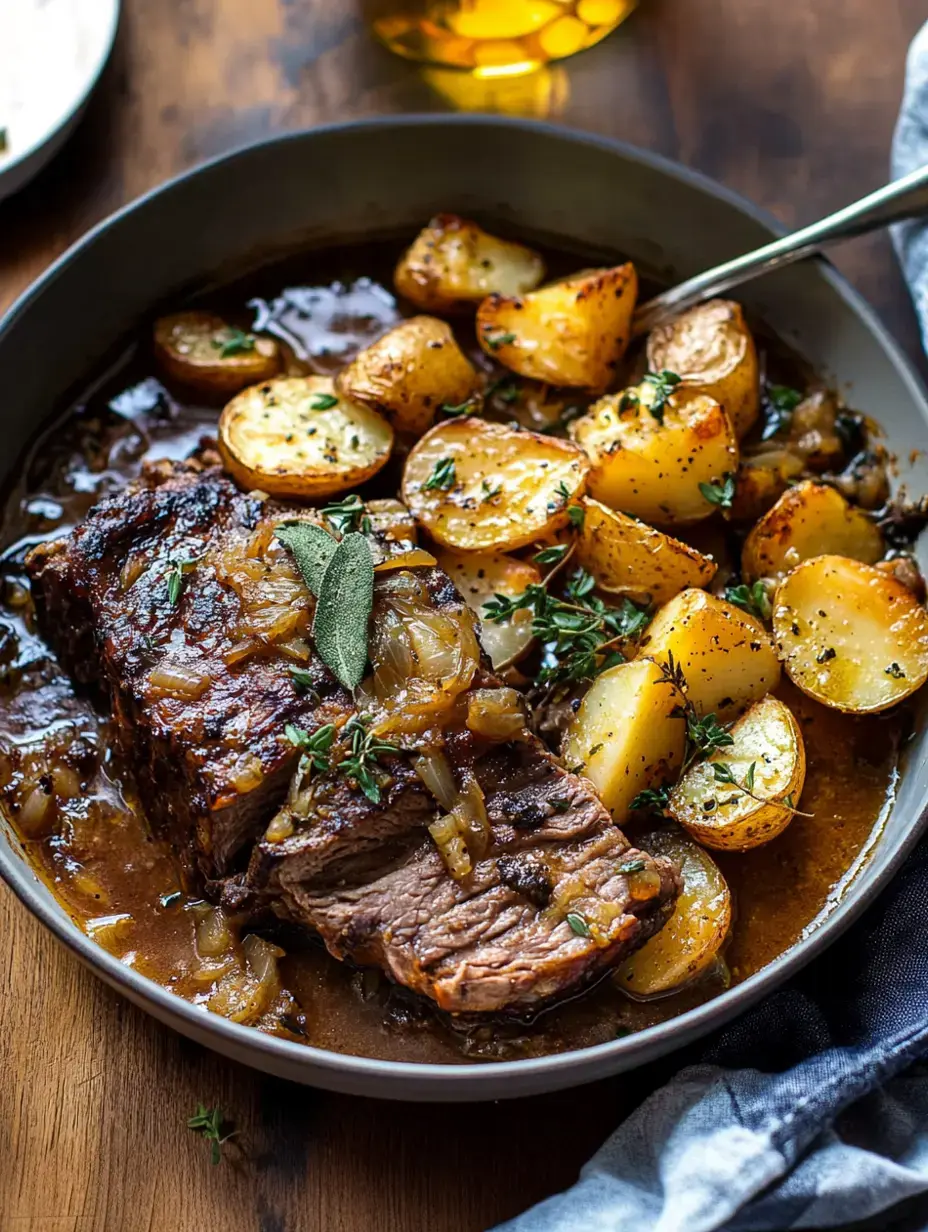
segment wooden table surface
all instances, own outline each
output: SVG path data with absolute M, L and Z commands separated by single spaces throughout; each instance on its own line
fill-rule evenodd
M 600 46 L 545 74 L 486 87 L 445 73 L 426 75 L 372 43 L 350 0 L 126 0 L 117 49 L 84 123 L 59 159 L 17 198 L 0 205 L 0 309 L 86 228 L 120 205 L 183 168 L 242 142 L 285 129 L 375 113 L 467 108 L 543 115 L 652 148 L 713 175 L 793 224 L 811 220 L 884 181 L 907 44 L 928 12 L 925 0 L 816 0 L 815 4 L 764 0 L 645 0 L 626 26 Z M 674 1067 L 673 1061 L 571 1093 L 506 1104 L 449 1107 L 384 1104 L 291 1086 L 224 1061 L 163 1028 L 98 982 L 50 937 L 4 887 L 0 887 L 0 1228 L 4 1232 L 252 1232 L 421 1232 L 465 1232 L 487 1228 L 573 1181 L 580 1166 L 620 1118 Z M 843 248 L 835 259 L 915 355 L 918 341 L 907 297 L 885 236 Z M 240 1131 L 241 1150 L 213 1169 L 204 1144 L 183 1127 L 198 1100 L 221 1106 Z

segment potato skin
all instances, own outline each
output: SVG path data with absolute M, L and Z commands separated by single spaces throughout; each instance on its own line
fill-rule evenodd
M 532 544 L 570 523 L 569 506 L 584 490 L 588 464 L 583 452 L 569 442 L 525 431 L 518 431 L 482 419 L 462 418 L 435 425 L 411 450 L 404 470 L 402 495 L 411 512 L 439 544 L 460 551 L 512 550 Z M 453 479 L 447 488 L 430 486 L 441 463 L 453 464 Z
M 524 245 L 498 238 L 486 232 L 475 223 L 452 214 L 441 214 L 432 219 L 401 258 L 394 272 L 395 287 L 400 294 L 427 312 L 457 312 L 469 310 L 489 294 L 519 295 L 536 287 L 544 277 L 544 263 L 539 255 Z
M 670 653 L 686 679 L 686 695 L 700 717 L 715 713 L 720 722 L 727 722 L 777 686 L 780 680 L 781 668 L 772 640 L 760 622 L 731 603 L 701 590 L 689 589 L 681 592 L 661 608 L 641 638 L 639 654 L 668 665 Z
M 686 727 L 681 710 L 683 695 L 664 676 L 659 666 L 650 659 L 640 658 L 610 668 L 597 677 L 583 699 L 567 733 L 562 751 L 567 765 L 583 765 L 582 773 L 593 782 L 601 799 L 620 826 L 627 820 L 632 799 L 642 790 L 674 777 L 683 760 Z
M 351 489 L 371 478 L 388 461 L 393 443 L 393 428 L 370 409 L 336 397 L 331 379 L 315 375 L 311 377 L 278 378 L 242 391 L 225 406 L 219 421 L 218 447 L 225 469 L 244 490 L 259 489 L 273 495 L 308 500 L 319 500 Z M 323 405 L 330 399 L 337 399 L 333 406 Z
M 468 400 L 479 386 L 477 371 L 460 349 L 449 326 L 435 317 L 417 316 L 403 321 L 362 351 L 335 378 L 337 392 L 350 400 L 367 406 L 385 417 L 398 432 L 420 435 L 432 426 L 437 408 L 443 404 L 457 405 Z
M 731 894 L 724 877 L 710 855 L 677 826 L 668 826 L 651 834 L 636 836 L 636 844 L 651 854 L 671 858 L 681 869 L 684 885 L 671 916 L 660 931 L 620 965 L 612 977 L 616 985 L 632 998 L 643 999 L 661 996 L 690 983 L 704 973 L 716 959 L 726 940 L 732 920 Z
M 805 560 L 785 577 L 776 590 L 773 606 L 773 630 L 779 654 L 792 681 L 806 694 L 827 706 L 852 714 L 877 713 L 898 703 L 928 681 L 928 613 L 906 586 L 886 571 L 842 556 L 824 555 Z
M 601 588 L 659 605 L 666 602 L 683 589 L 707 587 L 716 572 L 716 563 L 692 547 L 636 519 L 610 509 L 589 496 L 579 502 L 584 511 L 583 524 L 577 537 L 576 562 L 592 574 Z
M 665 369 L 677 374 L 686 385 L 706 393 L 721 404 L 729 416 L 739 438 L 743 437 L 757 420 L 760 408 L 759 370 L 755 344 L 740 305 L 732 301 L 716 299 L 689 309 L 668 324 L 652 331 L 646 344 L 649 368 L 656 373 Z
M 700 483 L 720 483 L 725 475 L 738 471 L 738 446 L 731 423 L 723 408 L 710 396 L 681 388 L 671 396 L 662 413 L 662 423 L 647 410 L 655 393 L 647 383 L 631 390 L 632 401 L 623 394 L 608 395 L 595 403 L 586 414 L 569 425 L 569 437 L 584 449 L 592 463 L 588 484 L 591 496 L 610 507 L 659 525 L 687 524 L 710 516 L 718 508 L 703 496 Z
M 637 276 L 634 266 L 629 263 L 618 267 L 592 270 L 547 285 L 517 298 L 496 293 L 487 297 L 477 309 L 477 337 L 484 351 L 522 376 L 559 386 L 601 391 L 610 384 L 630 339 L 631 321 L 637 296 Z
M 281 353 L 277 342 L 269 338 L 245 334 L 253 343 L 251 349 L 224 356 L 220 353 L 233 334 L 226 321 L 216 314 L 200 311 L 184 311 L 159 318 L 155 323 L 153 333 L 153 348 L 156 361 L 168 377 L 207 396 L 228 396 L 248 386 L 275 376 L 281 367 Z
M 762 577 L 781 578 L 803 560 L 823 554 L 843 555 L 873 565 L 885 554 L 882 535 L 872 520 L 860 509 L 849 504 L 841 494 L 832 487 L 805 481 L 786 491 L 772 508 L 753 527 L 744 544 L 742 555 L 742 573 L 747 582 Z
M 535 641 L 532 629 L 533 612 L 522 608 L 506 621 L 496 622 L 484 619 L 483 606 L 496 594 L 512 597 L 523 593 L 528 586 L 541 582 L 541 572 L 531 563 L 498 552 L 478 553 L 460 553 L 446 550 L 439 553 L 438 562 L 454 583 L 464 600 L 480 621 L 479 641 L 490 658 L 494 671 L 521 660 Z
M 753 705 L 730 729 L 734 744 L 693 765 L 673 789 L 667 810 L 697 841 L 712 849 L 745 851 L 767 843 L 779 835 L 793 819 L 793 809 L 783 803 L 789 797 L 798 806 L 805 779 L 806 761 L 801 729 L 790 709 L 780 700 L 769 695 Z M 724 763 L 743 787 L 750 765 L 754 766 L 753 798 L 734 786 L 717 781 L 712 766 Z

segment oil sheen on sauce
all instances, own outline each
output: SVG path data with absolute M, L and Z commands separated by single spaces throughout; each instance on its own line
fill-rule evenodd
M 221 981 L 243 968 L 242 945 L 231 920 L 227 952 L 205 956 L 197 946 L 197 926 L 207 908 L 184 897 L 170 851 L 151 833 L 127 771 L 115 753 L 108 720 L 89 696 L 75 690 L 35 631 L 21 564 L 30 545 L 73 527 L 95 502 L 136 475 L 144 459 L 184 457 L 215 429 L 219 408 L 192 404 L 161 383 L 142 340 L 128 347 L 34 448 L 6 504 L 2 533 L 3 580 L 0 611 L 0 798 L 28 859 L 78 925 L 120 960 L 209 1012 Z M 475 1062 L 532 1056 L 589 1046 L 670 1018 L 744 979 L 791 946 L 833 906 L 874 842 L 893 798 L 904 718 L 852 718 L 827 710 L 785 684 L 780 691 L 801 721 L 808 764 L 802 811 L 778 839 L 749 853 L 716 855 L 733 893 L 736 914 L 722 972 L 660 1001 L 629 1001 L 607 978 L 590 991 L 527 1022 L 457 1023 L 437 1014 L 372 971 L 357 971 L 330 958 L 319 943 L 291 928 L 265 933 L 282 951 L 279 980 L 285 990 L 257 1024 L 259 1028 L 336 1051 L 379 1058 L 423 1062 Z M 210 299 L 234 324 L 270 330 L 288 346 L 290 372 L 331 373 L 402 315 L 387 287 L 394 252 L 372 247 L 288 262 Z

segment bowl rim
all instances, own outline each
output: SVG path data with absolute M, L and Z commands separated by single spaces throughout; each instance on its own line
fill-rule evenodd
M 822 953 L 870 905 L 899 869 L 928 822 L 928 806 L 896 842 L 896 849 L 870 883 L 855 890 L 853 881 L 838 904 L 810 933 L 740 984 L 692 1010 L 623 1038 L 566 1052 L 513 1061 L 432 1064 L 354 1056 L 275 1037 L 229 1021 L 179 997 L 123 963 L 78 930 L 61 905 L 53 907 L 44 900 L 40 882 L 14 835 L 0 845 L 0 875 L 21 901 L 72 953 L 137 1005 L 157 1008 L 157 1016 L 189 1036 L 220 1039 L 238 1059 L 265 1058 L 290 1072 L 306 1070 L 304 1081 L 391 1098 L 493 1099 L 584 1084 L 665 1054 L 730 1021 Z M 139 211 L 148 210 L 180 186 L 263 147 L 369 129 L 504 128 L 515 134 L 528 131 L 560 141 L 589 146 L 660 173 L 734 207 L 776 237 L 787 230 L 771 214 L 701 172 L 621 140 L 538 120 L 482 114 L 483 113 L 381 115 L 293 130 L 244 144 L 184 171 L 141 195 L 98 222 L 53 262 L 0 316 L 0 338 L 71 265 L 80 260 L 102 235 Z M 814 257 L 820 275 L 855 314 L 887 356 L 928 424 L 928 396 L 915 366 L 866 301 L 828 261 Z

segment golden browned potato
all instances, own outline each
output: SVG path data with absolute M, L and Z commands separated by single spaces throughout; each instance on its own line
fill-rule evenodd
M 686 724 L 681 712 L 682 695 L 651 659 L 639 658 L 606 670 L 595 679 L 570 725 L 562 752 L 566 764 L 583 768 L 579 771 L 592 781 L 598 794 L 619 825 L 624 824 L 636 794 L 674 777 L 682 763 L 686 737 Z
M 246 490 L 259 489 L 272 495 L 315 501 L 354 488 L 376 474 L 388 460 L 393 442 L 393 429 L 381 416 L 336 394 L 330 377 L 279 378 L 244 390 L 228 403 L 220 416 L 218 444 L 225 468 L 237 483 Z
M 592 498 L 586 497 L 580 501 L 584 516 L 577 540 L 576 561 L 592 575 L 602 589 L 659 605 L 666 602 L 684 588 L 708 586 L 716 571 L 715 563 L 692 547 L 634 518 L 610 509 Z
M 836 555 L 822 555 L 802 562 L 780 583 L 774 598 L 773 625 L 778 651 L 793 682 L 808 695 L 835 709 L 860 714 L 881 711 L 909 696 L 928 679 L 928 614 L 911 591 L 893 576 L 870 565 Z
M 652 855 L 669 857 L 680 867 L 684 886 L 670 918 L 660 931 L 616 969 L 613 978 L 617 986 L 634 998 L 656 997 L 682 987 L 706 972 L 716 960 L 729 932 L 732 916 L 731 894 L 722 873 L 709 855 L 677 827 L 669 827 L 641 837 L 638 845 Z
M 757 420 L 760 407 L 759 372 L 756 347 L 740 306 L 732 301 L 717 299 L 693 307 L 668 324 L 652 331 L 647 342 L 648 365 L 655 373 L 666 369 L 679 376 L 685 384 L 709 395 L 722 405 L 731 420 L 738 438 L 744 436 Z
M 637 275 L 631 263 L 616 268 L 590 270 L 517 297 L 496 294 L 486 297 L 477 310 L 477 336 L 483 350 L 520 375 L 559 386 L 578 387 L 599 391 L 607 387 L 628 344 L 632 316 L 637 296 Z
M 779 699 L 769 696 L 754 704 L 730 729 L 733 744 L 692 765 L 670 794 L 669 813 L 698 841 L 713 849 L 746 851 L 778 837 L 792 819 L 804 786 L 806 761 L 801 729 L 788 707 Z
M 804 468 L 803 460 L 789 450 L 779 446 L 772 447 L 773 442 L 748 456 L 742 455 L 737 475 L 735 492 L 731 507 L 725 515 L 734 522 L 754 522 L 772 507 L 794 479 L 800 475 Z
M 205 311 L 186 311 L 162 317 L 155 322 L 153 346 L 156 360 L 169 377 L 207 395 L 229 396 L 251 384 L 266 380 L 276 375 L 281 365 L 280 348 L 275 340 L 259 336 L 231 327 L 219 316 Z
M 455 419 L 432 428 L 414 447 L 407 458 L 402 487 L 403 499 L 416 518 L 439 544 L 461 551 L 509 550 L 528 545 L 569 523 L 568 505 L 582 493 L 588 468 L 584 453 L 569 442 L 506 427 L 477 418 Z
M 670 656 L 685 678 L 687 697 L 700 717 L 714 713 L 721 722 L 727 722 L 777 686 L 781 676 L 780 664 L 770 636 L 759 621 L 733 604 L 701 590 L 688 589 L 677 595 L 661 608 L 641 638 L 639 653 L 669 666 Z
M 434 317 L 417 316 L 403 321 L 362 351 L 335 377 L 336 391 L 351 401 L 360 403 L 383 415 L 400 432 L 420 435 L 432 425 L 436 411 L 442 405 L 461 405 L 478 389 L 479 379 L 476 370 L 460 349 L 448 324 Z
M 708 516 L 732 499 L 733 477 L 738 467 L 738 447 L 729 417 L 717 402 L 705 394 L 680 388 L 668 395 L 659 393 L 653 384 L 646 382 L 622 394 L 610 395 L 596 402 L 587 414 L 570 423 L 569 436 L 582 447 L 593 463 L 589 478 L 590 495 L 607 506 L 658 524 L 689 523 Z
M 868 563 L 875 563 L 885 554 L 882 535 L 872 520 L 861 510 L 852 505 L 832 487 L 806 481 L 793 487 L 783 494 L 772 509 L 754 525 L 745 542 L 742 555 L 742 573 L 747 582 L 759 577 L 781 578 L 803 560 L 825 554 L 841 555 Z
M 475 223 L 451 214 L 442 214 L 432 219 L 418 236 L 397 265 L 394 276 L 396 290 L 419 307 L 427 311 L 443 312 L 464 310 L 477 304 L 489 294 L 519 295 L 531 290 L 540 283 L 544 275 L 544 263 L 538 254 L 521 244 L 500 239 L 486 232 Z
M 497 594 L 512 597 L 523 593 L 528 586 L 541 582 L 541 574 L 533 564 L 497 552 L 477 553 L 458 553 L 445 550 L 439 554 L 439 564 L 450 577 L 467 604 L 481 620 L 479 639 L 494 668 L 498 670 L 521 659 L 535 641 L 532 629 L 533 613 L 528 609 L 520 609 L 512 617 L 500 622 L 483 620 L 483 605 Z

